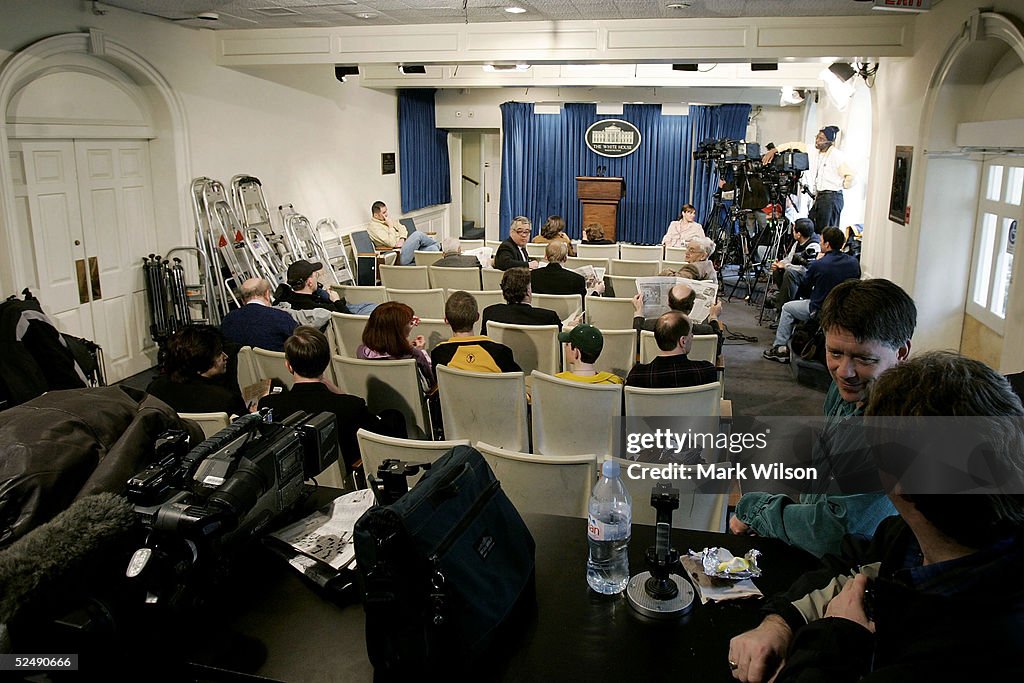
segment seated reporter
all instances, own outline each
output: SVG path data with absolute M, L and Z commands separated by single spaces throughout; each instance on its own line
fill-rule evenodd
M 615 244 L 615 240 L 607 239 L 605 236 L 604 230 L 601 224 L 595 222 L 587 225 L 584 229 L 584 238 L 581 244 L 594 245 L 608 245 Z
M 548 217 L 541 229 L 540 234 L 534 237 L 531 242 L 537 244 L 547 244 L 553 242 L 559 242 L 565 245 L 569 256 L 575 257 L 576 253 L 571 240 L 565 232 L 565 221 L 559 216 L 553 215 Z
M 567 252 L 566 245 L 560 241 L 548 242 L 545 251 L 546 265 L 532 271 L 530 277 L 532 293 L 557 295 L 580 294 L 582 306 L 587 293 L 587 285 L 585 277 L 563 266 L 567 260 Z M 604 292 L 604 282 L 600 282 L 595 290 L 599 293 Z
M 512 268 L 504 272 L 501 281 L 501 288 L 505 303 L 491 305 L 484 309 L 482 316 L 481 333 L 487 335 L 487 322 L 492 321 L 506 324 L 527 325 L 558 325 L 560 331 L 562 323 L 555 311 L 531 306 L 531 273 L 525 268 Z
M 627 386 L 646 388 L 675 388 L 695 386 L 716 382 L 718 380 L 716 368 L 712 363 L 703 360 L 693 361 L 687 357 L 693 341 L 692 325 L 688 317 L 684 314 L 677 311 L 669 311 L 658 318 L 655 325 L 654 334 L 660 354 L 649 363 L 637 363 L 629 372 L 625 382 Z
M 697 267 L 700 274 L 700 279 L 705 280 L 716 279 L 716 272 L 714 267 L 709 258 L 714 253 L 715 245 L 713 239 L 706 237 L 693 237 L 686 245 L 685 258 L 686 262 L 691 264 Z
M 362 343 L 357 347 L 356 354 L 357 358 L 374 360 L 397 360 L 411 358 L 415 359 L 422 387 L 426 391 L 432 388 L 436 382 L 430 357 L 426 350 L 426 339 L 419 334 L 410 341 L 409 337 L 419 321 L 412 308 L 402 302 L 386 302 L 378 306 L 370 315 L 363 332 Z
M 984 493 L 911 492 L 882 466 L 879 472 L 891 485 L 888 495 L 899 514 L 884 521 L 870 542 L 848 535 L 839 556 L 826 556 L 824 569 L 806 574 L 787 592 L 768 601 L 761 625 L 730 640 L 727 662 L 734 678 L 745 683 L 809 681 L 847 682 L 916 681 L 970 681 L 981 675 L 990 680 L 1020 680 L 1024 669 L 1015 654 L 1024 646 L 1024 589 L 1019 578 L 1024 567 L 1024 498 L 1020 492 L 1020 474 L 1024 468 L 1024 408 L 1003 377 L 982 363 L 950 352 L 928 352 L 894 367 L 878 377 L 867 404 L 867 416 L 998 416 L 998 443 L 983 443 L 1012 477 L 1013 484 L 1000 480 Z M 929 457 L 936 445 L 924 443 L 917 449 L 915 466 Z
M 204 413 L 209 412 L 224 412 L 230 415 L 241 415 L 248 412 L 237 385 L 227 377 L 228 355 L 224 350 L 224 341 L 219 329 L 209 325 L 191 325 L 174 334 L 168 339 L 164 367 L 164 374 L 154 379 L 147 388 L 148 393 L 162 400 L 178 412 Z

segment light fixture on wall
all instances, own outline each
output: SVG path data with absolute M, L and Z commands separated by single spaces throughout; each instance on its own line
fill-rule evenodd
M 345 82 L 347 76 L 357 76 L 359 73 L 359 69 L 357 65 L 335 65 L 335 75 L 338 81 Z
M 750 66 L 751 71 L 777 71 L 779 68 L 778 63 L 751 63 Z
M 837 109 L 841 111 L 845 110 L 855 91 L 854 78 L 858 72 L 851 64 L 844 62 L 835 62 L 821 72 L 818 77 L 824 82 L 826 93 L 830 100 Z
M 672 71 L 695 72 L 699 70 L 699 65 L 695 63 L 692 64 L 688 63 L 679 63 L 675 64 L 672 64 Z
M 419 75 L 426 75 L 426 67 L 423 65 L 413 65 L 415 64 L 405 65 L 404 64 L 399 66 L 399 71 L 403 74 L 408 75 L 412 74 Z
M 799 105 L 803 103 L 805 99 L 805 92 L 794 88 L 790 86 L 785 86 L 781 88 L 780 103 L 781 107 Z

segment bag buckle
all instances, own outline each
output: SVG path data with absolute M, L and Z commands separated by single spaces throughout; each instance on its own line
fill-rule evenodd
M 434 626 L 442 626 L 445 622 L 446 601 L 445 586 L 446 579 L 444 575 L 440 570 L 435 568 L 434 572 L 431 578 L 431 586 L 430 601 L 432 614 L 431 621 Z

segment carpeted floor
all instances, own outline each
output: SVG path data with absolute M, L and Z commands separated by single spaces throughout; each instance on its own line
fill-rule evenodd
M 742 298 L 745 293 L 742 287 L 738 289 L 736 298 L 729 302 L 727 296 L 733 287 L 726 286 L 722 296 L 723 310 L 720 318 L 730 332 L 757 338 L 757 342 L 746 342 L 727 338 L 723 350 L 725 369 L 725 397 L 732 400 L 734 415 L 786 416 L 791 415 L 821 415 L 825 393 L 797 384 L 789 366 L 762 359 L 761 354 L 771 343 L 775 333 L 768 328 L 766 319 L 764 326 L 757 326 L 758 307 L 747 304 Z

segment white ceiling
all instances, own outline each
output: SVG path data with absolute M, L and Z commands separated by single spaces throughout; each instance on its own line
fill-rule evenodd
M 104 4 L 176 21 L 186 26 L 216 29 L 232 29 L 391 25 L 411 25 L 463 23 L 688 18 L 843 16 L 871 14 L 871 0 L 360 0 L 112 0 L 93 3 L 97 11 L 103 11 Z M 215 21 L 196 19 L 196 14 L 214 12 L 220 17 Z M 519 6 L 527 12 L 513 15 L 503 10 L 510 6 Z M 690 5 L 682 10 L 667 7 L 673 3 Z

